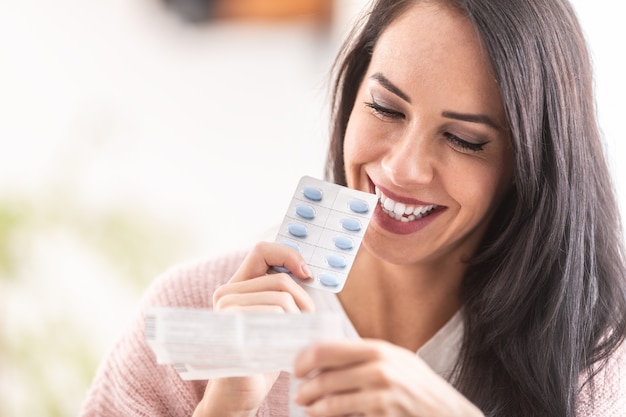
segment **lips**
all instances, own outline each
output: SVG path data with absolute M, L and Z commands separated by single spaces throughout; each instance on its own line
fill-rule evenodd
M 421 219 L 427 216 L 436 210 L 439 206 L 432 204 L 421 204 L 397 201 L 384 193 L 379 187 L 375 187 L 375 192 L 379 200 L 380 205 L 383 212 L 395 220 L 406 223 Z

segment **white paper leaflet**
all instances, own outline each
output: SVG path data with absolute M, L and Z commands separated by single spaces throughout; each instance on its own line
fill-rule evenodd
M 202 309 L 160 307 L 150 309 L 145 316 L 145 334 L 148 345 L 154 351 L 158 364 L 173 364 L 184 380 L 207 379 L 232 376 L 244 376 L 273 371 L 291 371 L 296 355 L 304 348 L 317 341 L 336 340 L 343 337 L 340 315 L 333 313 L 225 313 Z

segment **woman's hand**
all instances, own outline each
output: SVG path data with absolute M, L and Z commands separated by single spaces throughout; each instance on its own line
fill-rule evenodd
M 281 266 L 286 268 L 299 278 L 305 280 L 311 278 L 311 273 L 300 254 L 292 248 L 277 243 L 261 242 L 256 245 L 247 256 L 237 271 L 227 283 L 217 288 L 213 295 L 213 307 L 215 311 L 276 312 L 312 312 L 316 309 L 313 301 L 303 288 L 286 273 L 267 273 L 272 266 Z M 265 398 L 279 375 L 279 371 L 250 377 L 240 377 L 222 378 L 209 381 L 202 400 L 194 412 L 194 417 L 226 416 L 254 416 L 258 408 Z
M 260 242 L 251 251 L 228 283 L 217 288 L 213 295 L 213 308 L 217 311 L 252 311 L 259 312 L 264 311 L 287 312 L 314 311 L 315 306 L 309 295 L 286 273 L 267 273 L 271 266 L 277 266 L 286 268 L 299 278 L 305 280 L 311 278 L 311 272 L 300 254 L 292 248 L 278 243 Z
M 445 416 L 482 416 L 481 412 L 446 381 L 431 370 L 415 353 L 383 341 L 373 340 L 327 342 L 316 344 L 305 350 L 296 358 L 294 376 L 303 380 L 294 398 L 295 403 L 304 407 L 308 416 L 404 416 L 424 417 Z

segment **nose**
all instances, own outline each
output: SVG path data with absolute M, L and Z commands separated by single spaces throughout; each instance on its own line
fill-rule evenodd
M 429 184 L 433 180 L 435 171 L 434 165 L 436 157 L 433 141 L 428 138 L 425 134 L 406 132 L 405 135 L 390 146 L 383 158 L 382 165 L 384 172 L 393 183 L 400 186 L 412 186 Z

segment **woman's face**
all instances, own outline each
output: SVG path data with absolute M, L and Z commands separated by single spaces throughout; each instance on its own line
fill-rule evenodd
M 375 47 L 370 65 L 360 86 L 347 128 L 344 146 L 344 154 L 347 182 L 350 187 L 377 193 L 380 199 L 363 244 L 370 250 L 386 261 L 398 264 L 448 261 L 467 258 L 473 254 L 497 206 L 513 182 L 513 159 L 502 101 L 487 54 L 473 25 L 455 10 L 432 3 L 414 5 L 393 22 L 383 33 Z

